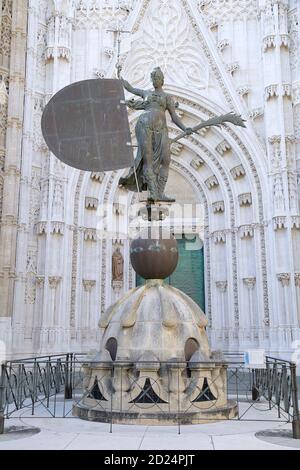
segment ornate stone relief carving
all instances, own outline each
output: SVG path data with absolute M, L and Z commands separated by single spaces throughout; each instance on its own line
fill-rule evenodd
M 300 287 L 300 272 L 296 272 L 294 277 L 295 279 L 295 285 L 296 287 Z
M 250 90 L 250 87 L 246 85 L 242 86 L 240 86 L 237 90 L 238 94 L 242 97 L 243 97 L 249 94 Z
M 94 288 L 96 284 L 96 280 L 84 280 L 82 281 L 84 288 L 84 290 L 87 292 L 91 292 L 93 288 Z
M 285 210 L 285 205 L 284 194 L 283 185 L 282 174 L 280 173 L 275 173 L 273 177 L 273 195 L 274 205 L 275 211 L 279 212 Z
M 100 183 L 100 184 L 104 181 L 105 177 L 105 173 L 103 172 L 93 172 L 91 175 L 91 179 L 94 181 L 96 181 Z
M 283 216 L 278 216 L 273 218 L 273 226 L 275 231 L 285 229 L 287 228 L 287 217 Z
M 215 244 L 219 244 L 224 243 L 225 245 L 226 241 L 226 232 L 224 231 L 217 231 L 212 233 L 212 237 Z
M 85 228 L 84 231 L 84 240 L 87 241 L 91 241 L 96 242 L 97 240 L 97 230 L 93 228 Z
M 219 186 L 219 183 L 215 175 L 214 175 L 210 177 L 205 181 L 205 182 L 206 185 L 209 190 L 215 189 L 214 188 Z
M 47 222 L 45 221 L 41 221 L 36 224 L 36 230 L 38 235 L 43 235 L 47 233 Z
M 75 27 L 78 29 L 83 29 L 87 28 L 96 29 L 118 26 L 114 23 L 118 22 L 120 26 L 126 19 L 136 4 L 136 0 L 105 1 L 101 0 L 76 0 L 75 3 L 76 12 L 75 21 Z
M 41 169 L 32 167 L 32 171 L 30 189 L 30 197 L 29 220 L 29 225 L 32 226 L 38 222 L 40 211 L 41 185 Z
M 216 286 L 221 293 L 225 293 L 227 290 L 228 286 L 228 282 L 226 281 L 216 281 Z
M 243 225 L 245 226 L 241 226 L 239 230 L 241 239 L 249 238 L 253 238 L 254 236 L 254 227 L 251 225 Z
M 54 58 L 55 54 L 60 58 L 70 61 L 71 57 L 71 29 L 72 27 L 70 18 L 68 18 L 63 14 L 58 14 L 56 13 L 48 19 L 47 24 L 47 28 L 46 49 L 45 54 L 46 60 L 50 60 Z
M 62 277 L 60 276 L 49 276 L 48 279 L 48 281 L 50 289 L 56 289 L 62 280 Z
M 224 201 L 219 201 L 217 202 L 216 202 L 212 204 L 213 210 L 214 213 L 216 214 L 220 213 L 224 213 L 225 210 L 225 206 Z
M 263 40 L 263 49 L 265 53 L 268 49 L 269 49 L 277 47 L 276 46 L 276 36 L 274 35 L 268 35 L 270 36 L 266 36 Z M 289 48 L 290 46 L 290 39 L 288 34 L 281 34 L 279 37 L 280 41 L 279 43 L 281 47 L 284 47 Z
M 35 68 L 36 73 L 37 89 L 43 92 L 45 88 L 46 74 L 46 57 L 47 35 L 47 28 L 45 24 L 40 24 L 37 34 L 36 58 L 36 70 Z
M 279 88 L 278 84 L 271 84 L 273 85 L 268 85 L 265 89 L 265 99 L 268 100 L 274 97 L 278 97 L 279 95 Z
M 256 278 L 254 277 L 251 277 L 247 278 L 243 278 L 243 281 L 245 285 L 246 285 L 249 290 L 253 290 L 256 285 Z
M 245 206 L 251 206 L 252 204 L 252 197 L 251 193 L 245 193 L 238 196 L 240 206 L 242 207 Z
M 88 209 L 97 210 L 99 204 L 99 200 L 97 198 L 91 197 L 86 197 L 85 200 L 85 208 Z
M 39 288 L 43 288 L 45 283 L 45 276 L 36 276 L 36 286 Z
M 246 172 L 243 166 L 244 165 L 239 165 L 231 169 L 231 173 L 234 179 L 236 180 L 245 176 Z
M 221 155 L 224 155 L 226 152 L 231 150 L 231 145 L 225 140 L 224 140 L 216 147 L 216 151 Z
M 221 22 L 225 22 L 230 19 L 234 20 L 257 19 L 257 4 L 255 0 L 201 0 L 198 2 L 198 6 L 202 14 L 206 20 L 213 16 Z
M 0 57 L 3 59 L 1 65 L 8 69 L 9 63 L 11 40 L 12 30 L 11 32 L 12 20 L 12 0 L 2 0 L 1 24 L 0 33 L 1 31 L 0 40 Z
M 54 179 L 54 188 L 52 202 L 52 219 L 62 221 L 64 217 L 64 183 L 61 177 Z
M 255 108 L 250 111 L 248 115 L 250 119 L 254 121 L 255 120 L 258 118 L 263 116 L 264 115 L 264 111 L 263 108 L 259 107 L 260 108 Z
M 33 134 L 32 132 L 33 146 L 34 150 L 39 151 L 49 151 L 46 145 L 42 134 L 41 125 L 41 119 L 42 115 L 45 105 L 45 101 L 43 97 L 39 96 L 34 96 L 33 115 Z
M 239 62 L 235 61 L 235 62 L 230 63 L 226 65 L 226 69 L 229 74 L 231 75 L 235 74 L 233 73 L 240 69 L 240 67 Z
M 282 286 L 284 287 L 288 287 L 290 284 L 291 277 L 290 273 L 280 273 L 276 275 L 279 282 L 281 282 Z
M 36 285 L 35 280 L 37 272 L 37 248 L 30 248 L 27 254 L 26 273 L 25 299 L 25 304 L 34 304 L 36 299 Z
M 275 34 L 273 34 L 271 35 L 265 36 L 263 39 L 263 49 L 265 53 L 268 49 L 269 49 L 277 47 L 276 46 L 276 38 Z
M 171 145 L 171 154 L 177 157 L 180 156 L 181 153 L 184 147 L 182 143 L 176 142 Z
M 65 225 L 65 223 L 63 222 L 51 221 L 50 228 L 52 234 L 55 235 L 64 235 Z
M 222 39 L 224 40 L 219 41 L 217 46 L 219 51 L 222 53 L 225 48 L 229 46 L 229 41 L 226 39 Z
M 283 84 L 282 85 L 282 95 L 290 98 L 292 97 L 292 85 L 289 83 L 285 83 Z
M 170 2 L 167 0 L 153 0 L 150 2 L 146 2 L 147 8 L 147 21 L 142 22 L 139 26 L 139 39 L 133 42 L 131 52 L 125 63 L 124 74 L 134 85 L 138 83 L 141 88 L 149 85 L 150 75 L 154 65 L 160 65 L 164 72 L 166 79 L 166 83 L 177 83 L 185 87 L 189 87 L 202 88 L 208 85 L 209 75 L 209 70 L 202 49 L 199 45 L 197 38 L 183 6 L 181 2 Z M 172 29 L 166 27 L 167 24 L 172 25 Z M 133 30 L 137 29 L 137 24 Z
M 0 77 L 0 108 L 2 111 L 2 107 L 5 107 L 7 103 L 8 97 L 8 93 L 5 77 L 1 76 Z
M 11 48 L 12 28 L 12 0 L 2 0 L 0 8 L 2 7 L 0 14 L 1 19 L 0 24 L 0 78 L 1 92 L 0 115 L 0 148 L 5 147 L 5 143 L 7 124 L 8 101 L 9 85 L 10 79 L 9 75 L 10 59 Z M 2 190 L 0 187 L 0 199 L 2 199 Z
M 293 216 L 292 219 L 292 228 L 295 229 L 300 229 L 300 216 Z
M 290 41 L 290 63 L 293 80 L 299 79 L 300 65 L 300 49 L 299 22 L 299 18 L 298 13 L 296 8 L 289 13 L 288 18 L 288 29 Z
M 298 212 L 299 208 L 298 190 L 297 179 L 297 173 L 295 172 L 288 172 L 288 180 L 289 200 L 290 209 L 293 213 Z
M 204 163 L 204 160 L 202 158 L 198 157 L 194 159 L 190 162 L 190 166 L 197 171 L 202 167 L 203 167 Z

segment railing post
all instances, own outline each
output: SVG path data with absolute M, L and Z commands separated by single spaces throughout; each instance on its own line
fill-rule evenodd
M 259 401 L 260 395 L 259 390 L 257 386 L 257 371 L 256 369 L 252 369 L 252 401 L 256 402 Z
M 66 368 L 65 387 L 65 393 L 64 395 L 66 400 L 72 399 L 72 355 L 71 358 L 71 368 L 70 365 L 70 354 L 67 354 L 66 359 Z
M 1 367 L 0 384 L 0 434 L 4 434 L 4 426 L 5 418 L 4 419 L 5 402 L 6 392 L 5 381 L 6 365 L 2 363 Z
M 293 438 L 296 439 L 300 439 L 300 419 L 299 406 L 298 397 L 297 382 L 296 369 L 296 365 L 295 363 L 291 363 L 290 367 L 291 373 L 292 390 L 293 410 L 293 420 L 292 424 L 293 430 Z

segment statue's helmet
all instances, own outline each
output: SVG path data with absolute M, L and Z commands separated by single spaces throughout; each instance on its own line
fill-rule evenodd
M 155 67 L 151 74 L 151 76 L 152 80 L 156 78 L 162 79 L 161 80 L 164 85 L 164 74 L 160 67 Z

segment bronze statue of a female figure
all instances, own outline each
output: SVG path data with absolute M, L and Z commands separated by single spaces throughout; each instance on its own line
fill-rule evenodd
M 155 201 L 174 201 L 165 195 L 165 188 L 168 178 L 171 155 L 166 116 L 166 111 L 168 111 L 173 122 L 188 135 L 192 134 L 192 129 L 186 127 L 176 113 L 175 105 L 171 96 L 165 93 L 163 89 L 164 81 L 164 76 L 162 70 L 158 67 L 153 70 L 151 76 L 154 90 L 145 90 L 134 88 L 126 81 L 121 78 L 124 88 L 129 92 L 141 97 L 144 101 L 138 100 L 139 101 L 132 100 L 126 101 L 127 106 L 133 109 L 146 111 L 139 118 L 135 128 L 138 145 L 138 153 L 135 162 L 135 168 L 131 169 L 129 175 L 125 178 L 120 178 L 120 185 L 132 191 L 143 190 L 149 189 L 149 199 Z

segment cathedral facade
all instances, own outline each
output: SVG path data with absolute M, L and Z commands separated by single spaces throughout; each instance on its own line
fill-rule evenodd
M 129 225 L 135 226 L 138 195 L 120 188 L 117 181 L 127 172 L 90 173 L 73 169 L 61 163 L 47 149 L 41 133 L 41 117 L 46 104 L 55 93 L 68 84 L 85 79 L 115 78 L 118 61 L 122 64 L 122 76 L 137 88 L 150 88 L 150 72 L 159 65 L 165 73 L 165 90 L 173 96 L 178 105 L 177 111 L 186 125 L 192 127 L 207 119 L 232 111 L 247 119 L 247 129 L 225 126 L 207 129 L 184 139 L 172 147 L 169 188 L 180 207 L 194 206 L 183 227 L 179 216 L 172 223 L 172 232 L 200 239 L 203 245 L 205 310 L 209 323 L 208 331 L 212 347 L 229 351 L 242 351 L 248 348 L 264 348 L 272 353 L 291 354 L 300 339 L 300 27 L 300 1 L 293 0 L 0 0 L 0 339 L 12 355 L 92 351 L 98 349 L 101 332 L 98 326 L 100 315 L 124 293 L 136 286 L 137 280 L 129 261 Z M 128 114 L 134 142 L 134 127 L 140 112 L 132 110 Z M 176 137 L 178 129 L 169 121 L 170 137 Z M 119 38 L 122 46 L 118 55 Z

